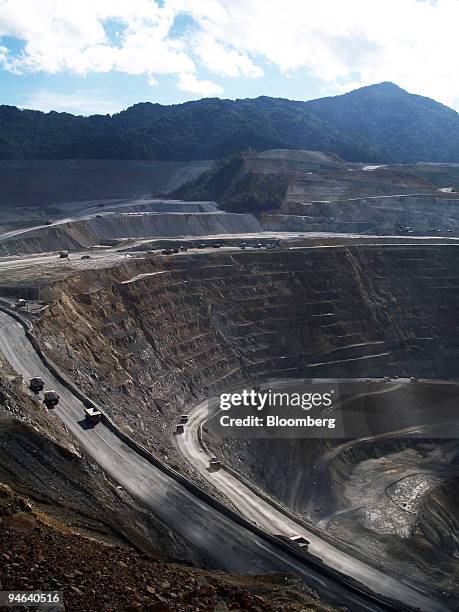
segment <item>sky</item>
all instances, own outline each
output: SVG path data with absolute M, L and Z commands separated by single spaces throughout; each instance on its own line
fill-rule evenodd
M 265 95 L 303 100 L 338 94 L 377 82 L 390 81 L 409 91 L 431 97 L 459 111 L 459 0 L 30 0 L 0 0 L 0 103 L 48 111 L 53 110 L 85 115 L 115 113 L 137 102 L 146 101 L 170 104 L 206 97 L 243 98 Z

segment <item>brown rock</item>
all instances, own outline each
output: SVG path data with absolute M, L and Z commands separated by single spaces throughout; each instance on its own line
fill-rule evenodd
M 75 586 L 71 586 L 70 588 L 73 593 L 80 596 L 84 595 L 84 594 L 79 588 Z

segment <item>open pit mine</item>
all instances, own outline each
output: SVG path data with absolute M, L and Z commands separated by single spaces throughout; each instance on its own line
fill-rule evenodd
M 245 156 L 237 175 L 281 175 L 286 190 L 276 208 L 235 212 L 204 196 L 198 201 L 179 200 L 175 190 L 213 166 L 212 162 L 143 164 L 111 167 L 113 174 L 127 173 L 127 181 L 98 185 L 96 196 L 82 185 L 72 197 L 75 166 L 63 164 L 59 181 L 32 201 L 40 161 L 29 165 L 31 180 L 15 187 L 11 167 L 0 163 L 0 183 L 5 194 L 0 239 L 0 583 L 3 589 L 39 588 L 63 592 L 71 610 L 124 609 L 180 610 L 393 610 L 435 612 L 459 609 L 459 383 L 459 168 L 452 165 L 380 166 L 349 164 L 337 156 L 305 151 L 274 150 Z M 219 426 L 218 392 L 289 390 L 292 386 L 307 391 L 336 389 L 343 429 L 331 436 L 240 436 Z M 86 162 L 82 171 L 98 174 L 100 162 Z

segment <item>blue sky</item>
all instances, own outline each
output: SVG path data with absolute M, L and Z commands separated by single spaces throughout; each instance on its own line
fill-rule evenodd
M 143 75 L 131 75 L 117 71 L 101 74 L 90 74 L 83 76 L 64 73 L 52 75 L 44 73 L 17 75 L 2 70 L 0 74 L 0 103 L 44 110 L 56 110 L 82 114 L 103 113 L 112 113 L 142 101 L 147 101 L 165 104 L 173 104 L 201 98 L 206 95 L 181 90 L 176 85 L 176 78 L 169 75 L 157 76 L 158 85 L 152 87 Z M 302 70 L 293 78 L 285 77 L 277 67 L 266 67 L 266 78 L 260 79 L 230 78 L 226 77 L 217 80 L 225 90 L 217 97 L 234 98 L 254 97 L 265 95 L 301 100 L 310 99 L 335 93 L 320 80 L 310 75 L 307 70 Z M 210 76 L 206 70 L 199 75 L 206 79 Z
M 60 0 L 0 0 L 0 103 L 44 110 L 55 110 L 84 114 L 117 112 L 139 101 L 148 101 L 169 104 L 210 96 L 240 98 L 267 95 L 302 100 L 337 94 L 375 82 L 392 81 L 410 91 L 432 97 L 459 110 L 459 72 L 456 65 L 459 54 L 459 38 L 456 31 L 459 20 L 459 1 L 452 0 L 304 0 L 81 0 L 77 3 Z

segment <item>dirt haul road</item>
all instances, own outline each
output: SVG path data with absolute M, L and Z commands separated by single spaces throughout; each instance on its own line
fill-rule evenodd
M 9 315 L 0 311 L 0 350 L 13 367 L 25 380 L 33 376 L 41 376 L 45 381 L 45 389 L 54 388 L 59 394 L 61 399 L 54 411 L 79 441 L 82 447 L 109 475 L 171 528 L 195 546 L 217 566 L 228 571 L 249 574 L 276 572 L 290 572 L 301 576 L 309 586 L 315 589 L 324 600 L 336 605 L 344 606 L 353 611 L 383 611 L 387 607 L 374 603 L 352 591 L 338 580 L 326 577 L 280 548 L 266 541 L 198 499 L 184 487 L 136 453 L 101 423 L 90 429 L 82 427 L 84 406 L 74 395 L 58 382 L 42 362 L 29 341 L 22 326 Z M 410 607 L 417 607 L 426 612 L 445 612 L 447 607 L 380 574 L 379 578 L 383 584 L 383 589 L 393 597 L 398 593 L 410 602 Z M 369 576 L 375 570 L 368 568 Z
M 205 402 L 193 408 L 189 415 L 189 419 L 184 429 L 184 433 L 175 437 L 178 448 L 187 461 L 207 480 L 212 484 L 234 504 L 244 516 L 268 532 L 288 536 L 301 535 L 310 541 L 309 552 L 321 559 L 326 565 L 334 568 L 366 585 L 373 591 L 424 611 L 436 609 L 439 604 L 418 591 L 413 587 L 405 584 L 385 573 L 368 565 L 346 553 L 319 537 L 258 496 L 233 475 L 224 469 L 209 471 L 209 456 L 204 452 L 199 439 L 199 430 L 202 424 L 216 413 L 218 408 Z

